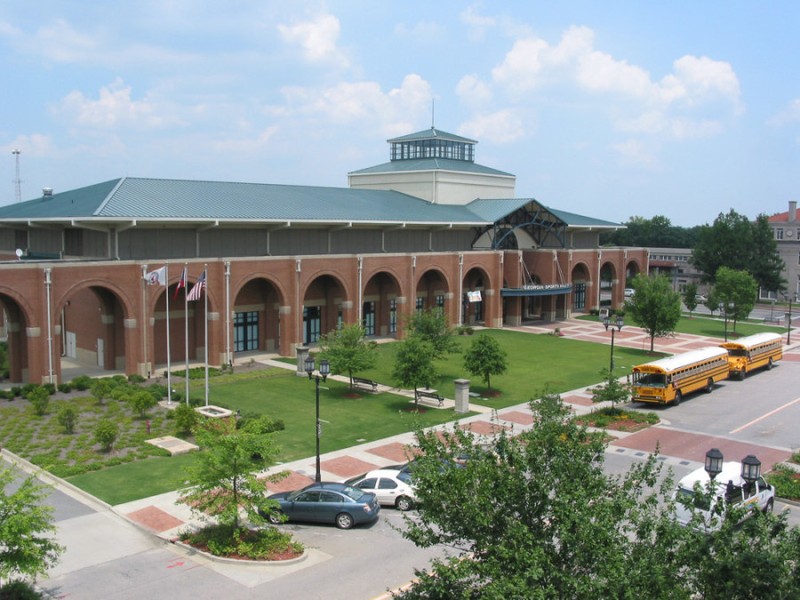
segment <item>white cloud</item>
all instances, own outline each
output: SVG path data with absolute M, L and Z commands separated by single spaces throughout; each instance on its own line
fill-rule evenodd
M 800 97 L 793 100 L 784 108 L 771 118 L 767 121 L 770 125 L 780 127 L 794 124 L 800 122 Z
M 459 81 L 456 87 L 456 92 L 461 101 L 466 105 L 471 106 L 479 106 L 488 104 L 492 99 L 492 91 L 489 85 L 484 82 L 475 74 L 471 74 L 462 77 Z
M 158 114 L 156 106 L 146 98 L 142 100 L 132 100 L 131 95 L 131 87 L 123 84 L 122 80 L 118 79 L 108 86 L 101 88 L 97 99 L 87 98 L 81 91 L 72 91 L 63 98 L 56 109 L 60 113 L 75 121 L 77 125 L 93 128 L 111 128 L 119 126 L 131 125 L 150 128 L 165 125 L 166 119 Z
M 658 160 L 655 154 L 640 140 L 628 139 L 626 141 L 611 145 L 611 149 L 617 154 L 620 163 L 627 166 L 637 166 L 651 169 L 658 166 Z
M 19 135 L 11 142 L 1 147 L 2 153 L 7 154 L 14 150 L 20 150 L 21 161 L 27 156 L 41 157 L 52 155 L 54 150 L 53 140 L 50 135 L 38 134 L 32 134 L 28 135 Z
M 284 41 L 301 47 L 305 59 L 313 63 L 321 63 L 334 64 L 344 67 L 349 66 L 349 61 L 337 47 L 337 43 L 340 32 L 340 22 L 336 16 L 329 14 L 319 14 L 309 20 L 295 23 L 291 25 L 278 24 L 278 29 Z
M 326 88 L 286 87 L 282 91 L 287 101 L 287 106 L 267 109 L 274 114 L 299 115 L 325 119 L 335 123 L 365 123 L 393 131 L 398 122 L 406 126 L 409 119 L 413 122 L 415 118 L 429 111 L 432 94 L 429 83 L 416 74 L 410 74 L 405 77 L 399 87 L 384 92 L 378 83 L 369 81 L 351 83 L 345 82 Z
M 492 143 L 503 144 L 518 140 L 526 135 L 523 119 L 513 110 L 505 109 L 493 113 L 474 116 L 459 128 L 459 133 L 468 137 Z

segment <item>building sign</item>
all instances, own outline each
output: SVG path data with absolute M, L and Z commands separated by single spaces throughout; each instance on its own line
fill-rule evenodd
M 467 297 L 469 302 L 481 302 L 482 300 L 481 292 L 480 290 L 476 290 L 474 291 L 468 291 L 467 293 Z

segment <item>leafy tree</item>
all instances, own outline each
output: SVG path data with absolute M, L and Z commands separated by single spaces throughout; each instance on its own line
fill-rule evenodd
M 636 292 L 625 304 L 626 312 L 638 326 L 644 329 L 650 335 L 650 351 L 653 351 L 655 337 L 663 337 L 673 333 L 681 315 L 680 295 L 672 289 L 669 279 L 664 275 L 651 278 L 643 274 L 638 274 L 631 283 Z
M 608 402 L 612 403 L 612 408 L 615 408 L 618 403 L 625 402 L 631 398 L 631 386 L 622 382 L 607 369 L 603 369 L 602 374 L 604 383 L 591 389 L 592 395 L 592 399 L 593 403 Z
M 501 375 L 507 371 L 507 354 L 496 339 L 484 333 L 474 339 L 464 356 L 464 366 L 471 374 L 482 377 L 488 388 L 491 390 L 490 375 Z
M 413 388 L 415 392 L 420 387 L 430 387 L 432 383 L 438 376 L 434 363 L 435 352 L 431 343 L 415 336 L 410 336 L 400 344 L 396 355 L 393 376 L 401 387 L 408 388 Z M 415 395 L 415 404 L 418 402 Z
M 449 353 L 458 352 L 458 345 L 454 336 L 454 330 L 448 324 L 445 315 L 439 310 L 416 311 L 411 317 L 408 326 L 409 336 L 417 337 L 429 343 L 434 350 L 434 358 L 438 359 Z
M 697 228 L 685 228 L 678 226 L 673 226 L 668 218 L 659 214 L 650 219 L 637 216 L 630 217 L 625 224 L 625 228 L 601 235 L 600 243 L 604 245 L 647 247 L 657 247 L 690 248 L 694 247 L 697 235 Z
M 770 291 L 779 291 L 785 289 L 786 282 L 781 275 L 784 266 L 765 215 L 761 215 L 752 223 L 744 216 L 731 209 L 728 214 L 720 214 L 711 226 L 705 225 L 700 228 L 697 243 L 694 248 L 690 262 L 704 274 L 704 281 L 715 282 L 719 268 L 724 266 L 736 270 L 744 270 L 750 272 L 761 287 Z
M 24 479 L 15 491 L 9 491 L 16 478 L 13 470 L 0 468 L 0 580 L 19 575 L 34 577 L 40 574 L 45 575 L 48 569 L 57 563 L 60 555 L 64 550 L 53 538 L 56 529 L 53 523 L 53 507 L 45 503 L 48 493 L 47 489 L 39 484 L 33 476 Z
M 98 404 L 104 404 L 104 399 L 109 397 L 116 386 L 112 379 L 106 378 L 102 378 L 92 382 L 90 390 L 92 396 L 97 399 Z
M 47 411 L 49 403 L 50 394 L 47 389 L 42 386 L 36 386 L 27 393 L 26 397 L 33 408 L 36 415 L 43 416 Z
M 633 598 L 645 588 L 650 598 L 666 598 L 681 585 L 661 540 L 680 535 L 679 526 L 665 517 L 660 498 L 672 487 L 668 476 L 661 484 L 656 481 L 662 468 L 654 457 L 637 465 L 618 480 L 603 474 L 604 441 L 573 422 L 558 395 L 548 394 L 530 404 L 536 426 L 517 436 L 502 431 L 487 445 L 468 432 L 455 427 L 452 432 L 418 431 L 417 436 L 422 455 L 413 474 L 420 501 L 418 519 L 408 519 L 404 535 L 422 548 L 442 544 L 456 551 L 452 556 L 434 559 L 430 570 L 416 573 L 419 582 L 398 596 L 406 599 L 427 598 Z M 460 453 L 470 456 L 463 468 L 447 467 Z
M 688 310 L 690 314 L 694 311 L 698 304 L 697 300 L 698 286 L 696 283 L 691 283 L 686 286 L 682 296 L 684 304 Z
M 717 279 L 714 288 L 715 294 L 724 308 L 726 321 L 732 317 L 734 332 L 738 320 L 746 319 L 755 305 L 758 288 L 756 280 L 747 271 L 730 269 L 726 267 L 721 267 L 717 272 Z
M 320 340 L 320 353 L 321 357 L 329 360 L 332 374 L 348 373 L 351 389 L 353 385 L 353 375 L 358 372 L 372 368 L 375 364 L 377 359 L 376 349 L 378 345 L 373 341 L 367 341 L 365 337 L 365 330 L 360 324 L 348 324 L 323 336 Z
M 108 452 L 111 450 L 119 435 L 119 427 L 114 421 L 105 418 L 98 421 L 94 429 L 94 439 L 101 447 L 103 451 Z
M 141 390 L 131 394 L 129 402 L 133 410 L 139 413 L 140 417 L 144 418 L 147 411 L 157 405 L 158 401 L 156 397 L 150 392 L 145 390 Z
M 59 424 L 63 426 L 67 434 L 72 434 L 76 425 L 78 416 L 78 410 L 71 402 L 62 402 L 58 408 L 57 417 Z
M 222 524 L 231 526 L 235 532 L 241 527 L 240 511 L 244 511 L 250 523 L 260 525 L 266 523 L 262 514 L 267 514 L 277 508 L 277 503 L 267 498 L 264 481 L 257 479 L 257 473 L 272 465 L 279 450 L 270 435 L 249 432 L 235 429 L 235 425 L 223 426 L 220 420 L 208 421 L 197 429 L 195 437 L 202 449 L 193 465 L 187 469 L 188 485 L 181 492 L 181 502 L 189 505 L 193 511 L 202 515 L 211 514 Z

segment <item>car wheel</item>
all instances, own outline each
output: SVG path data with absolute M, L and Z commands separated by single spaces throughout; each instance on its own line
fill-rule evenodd
M 347 513 L 339 513 L 336 517 L 335 522 L 336 526 L 341 529 L 348 529 L 352 528 L 354 524 L 354 520 L 352 516 Z
M 744 381 L 744 380 L 746 376 L 746 370 L 743 368 L 739 373 L 739 377 L 738 377 L 740 381 Z
M 413 502 L 410 497 L 405 496 L 401 496 L 396 499 L 395 505 L 397 509 L 402 511 L 406 511 L 410 510 L 413 506 Z
M 704 390 L 707 393 L 711 393 L 713 390 L 714 386 L 714 382 L 713 378 L 708 378 L 708 380 Z
M 680 405 L 680 404 L 682 400 L 682 392 L 679 390 L 677 390 L 673 401 L 673 405 L 676 406 Z
M 768 361 L 767 367 L 767 370 L 771 370 L 773 367 L 773 361 L 771 357 Z
M 765 506 L 763 510 L 764 513 L 772 513 L 774 509 L 774 499 L 770 498 Z
M 268 514 L 267 517 L 268 522 L 274 525 L 283 523 L 285 519 L 280 511 L 273 511 Z

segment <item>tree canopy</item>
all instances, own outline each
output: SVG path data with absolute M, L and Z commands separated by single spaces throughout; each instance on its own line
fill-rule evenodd
M 447 319 L 443 312 L 439 310 L 415 311 L 411 316 L 408 325 L 408 335 L 422 339 L 430 344 L 434 352 L 435 358 L 440 358 L 448 353 L 457 351 L 458 345 L 454 338 L 454 331 L 448 324 Z
M 347 373 L 352 388 L 354 374 L 373 367 L 377 359 L 376 350 L 378 345 L 373 341 L 367 341 L 365 337 L 365 330 L 360 324 L 348 324 L 321 337 L 320 342 L 320 357 L 330 361 L 331 372 L 335 374 Z
M 0 467 L 0 581 L 17 575 L 33 577 L 45 574 L 49 568 L 57 563 L 60 555 L 64 550 L 53 538 L 56 529 L 53 523 L 53 507 L 44 503 L 49 492 L 45 486 L 39 484 L 34 476 L 26 477 L 15 490 L 11 490 L 16 478 L 15 473 L 12 469 Z
M 496 339 L 482 332 L 474 339 L 464 355 L 464 367 L 471 373 L 482 377 L 487 387 L 491 390 L 491 375 L 502 375 L 507 369 L 507 354 Z
M 431 343 L 419 337 L 411 336 L 399 344 L 394 366 L 393 376 L 401 387 L 412 388 L 416 391 L 420 387 L 430 387 L 438 375 L 434 362 L 436 354 Z
M 720 214 L 715 220 L 713 224 L 700 227 L 697 242 L 694 248 L 690 262 L 704 274 L 704 281 L 715 283 L 719 267 L 748 271 L 754 278 L 758 285 L 769 291 L 783 291 L 787 283 L 781 276 L 784 264 L 778 253 L 777 245 L 765 215 L 759 215 L 754 223 L 732 209 L 726 214 Z
M 682 248 L 693 248 L 697 237 L 697 227 L 691 228 L 686 228 L 678 226 L 673 226 L 668 218 L 659 214 L 650 219 L 639 216 L 631 216 L 625 224 L 625 228 L 601 235 L 600 243 L 604 245 L 647 247 Z
M 625 302 L 626 315 L 630 316 L 635 323 L 646 331 L 650 337 L 650 351 L 653 351 L 655 337 L 662 337 L 672 334 L 681 316 L 681 303 L 680 294 L 672 289 L 670 280 L 665 276 L 648 277 L 644 274 L 638 274 L 631 283 L 636 293 Z
M 419 546 L 447 545 L 449 555 L 434 559 L 428 569 L 417 571 L 417 582 L 395 595 L 406 600 L 517 598 L 536 599 L 566 598 L 579 600 L 596 598 L 687 600 L 700 597 L 707 599 L 782 598 L 795 597 L 800 573 L 800 534 L 787 526 L 786 515 L 756 515 L 742 526 L 734 519 L 725 519 L 718 531 L 710 533 L 679 525 L 674 518 L 673 480 L 655 453 L 620 475 L 607 475 L 603 469 L 606 445 L 602 433 L 593 433 L 576 423 L 557 395 L 546 393 L 530 403 L 535 426 L 515 436 L 504 429 L 488 441 L 458 427 L 443 431 L 416 431 L 421 455 L 412 474 L 420 502 L 417 516 L 405 519 L 405 536 Z M 468 456 L 460 468 L 453 459 Z
M 737 321 L 747 318 L 755 305 L 758 291 L 758 285 L 753 277 L 745 270 L 736 270 L 725 267 L 720 267 L 717 272 L 716 283 L 714 287 L 714 296 L 724 308 L 724 315 L 726 319 L 732 319 L 734 323 L 734 332 Z

